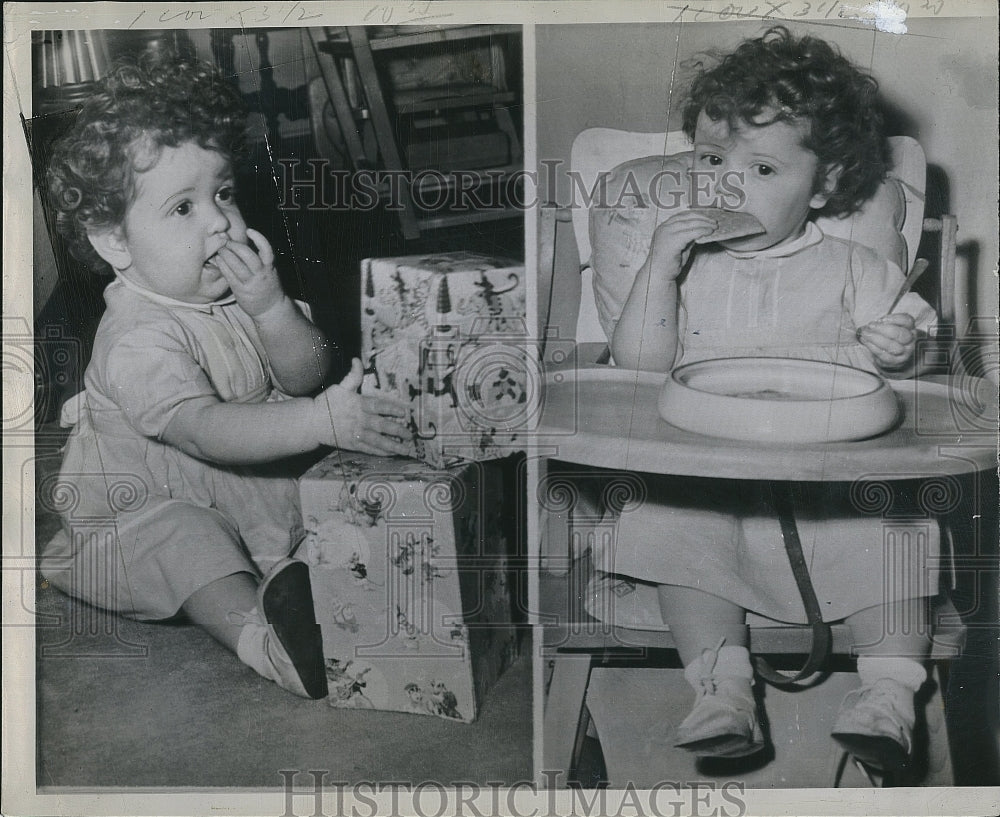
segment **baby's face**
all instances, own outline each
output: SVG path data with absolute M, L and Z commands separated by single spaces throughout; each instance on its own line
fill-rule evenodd
M 703 111 L 698 118 L 695 135 L 694 167 L 696 184 L 703 188 L 696 204 L 717 206 L 748 212 L 757 218 L 766 229 L 764 233 L 720 243 L 728 249 L 750 251 L 773 247 L 801 236 L 811 209 L 823 207 L 829 195 L 815 192 L 818 159 L 813 152 L 802 146 L 805 124 L 780 122 L 758 127 L 747 124 L 732 130 L 725 120 L 711 120 Z M 719 201 L 700 200 L 719 195 Z
M 131 264 L 122 271 L 125 276 L 154 292 L 189 303 L 208 303 L 228 294 L 229 286 L 211 259 L 229 241 L 247 244 L 246 226 L 235 200 L 233 175 L 230 163 L 221 153 L 204 149 L 193 143 L 186 143 L 176 148 L 163 147 L 154 166 L 136 175 L 136 196 L 127 211 L 123 227 L 125 245 Z

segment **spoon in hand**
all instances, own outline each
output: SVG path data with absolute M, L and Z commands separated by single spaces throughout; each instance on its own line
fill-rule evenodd
M 907 293 L 930 265 L 926 259 L 921 258 L 916 260 L 911 271 L 905 278 L 886 313 L 891 314 L 906 293 Z
M 892 313 L 903 297 L 907 293 L 930 265 L 926 259 L 920 258 L 915 261 L 913 268 L 902 283 L 886 312 L 887 315 Z M 860 339 L 861 334 L 863 327 L 857 329 L 856 335 Z

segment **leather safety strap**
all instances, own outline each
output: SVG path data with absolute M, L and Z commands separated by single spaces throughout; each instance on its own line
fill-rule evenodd
M 780 524 L 783 541 L 792 571 L 802 599 L 809 625 L 812 631 L 812 644 L 804 666 L 797 673 L 789 674 L 776 670 L 763 657 L 755 656 L 755 667 L 758 674 L 767 681 L 777 686 L 793 686 L 819 671 L 829 656 L 832 643 L 832 635 L 829 625 L 823 621 L 820 606 L 813 587 L 796 525 L 790 486 L 786 483 L 770 483 L 771 498 Z

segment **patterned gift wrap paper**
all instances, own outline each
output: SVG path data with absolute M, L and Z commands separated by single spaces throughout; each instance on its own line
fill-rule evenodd
M 300 554 L 310 565 L 317 618 L 322 628 L 331 706 L 402 711 L 465 722 L 474 720 L 487 690 L 514 659 L 517 647 L 512 615 L 513 580 L 503 522 L 502 463 L 472 463 L 440 472 L 414 460 L 334 453 L 313 467 L 300 479 L 300 496 L 307 535 Z
M 525 435 L 532 429 L 536 419 L 540 381 L 535 364 L 528 356 L 523 333 L 507 336 L 479 337 L 463 341 L 456 337 L 440 336 L 417 345 L 407 341 L 398 342 L 376 354 L 364 388 L 365 393 L 377 390 L 390 393 L 408 402 L 410 407 L 409 422 L 416 448 L 415 457 L 439 468 L 465 460 L 493 459 L 523 448 Z
M 483 334 L 505 334 L 520 329 L 526 316 L 526 294 L 523 265 L 511 260 L 466 252 L 455 252 L 390 258 L 365 259 L 362 263 L 362 357 L 367 361 L 378 351 L 403 339 L 418 341 L 431 337 L 436 327 L 448 326 L 465 338 Z
M 464 252 L 367 260 L 362 264 L 363 286 L 362 308 L 363 354 L 366 364 L 365 392 L 382 389 L 411 403 L 410 423 L 419 458 L 438 468 L 462 461 L 498 458 L 522 447 L 524 432 L 531 429 L 539 384 L 525 321 L 524 268 L 511 260 Z

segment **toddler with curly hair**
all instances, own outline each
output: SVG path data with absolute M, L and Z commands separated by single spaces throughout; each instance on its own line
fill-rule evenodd
M 239 93 L 212 66 L 160 53 L 117 66 L 54 149 L 48 172 L 49 197 L 58 229 L 76 254 L 95 268 L 110 267 L 115 276 L 104 292 L 106 305 L 85 375 L 85 391 L 72 402 L 79 419 L 67 443 L 60 479 L 75 499 L 63 515 L 63 530 L 46 548 L 40 568 L 58 588 L 84 601 L 141 620 L 161 620 L 183 613 L 262 675 L 299 696 L 319 698 L 327 693 L 320 635 L 315 621 L 307 565 L 289 557 L 303 537 L 294 476 L 286 458 L 328 446 L 385 454 L 411 454 L 403 408 L 393 400 L 358 395 L 362 369 L 357 359 L 343 382 L 325 388 L 332 363 L 330 344 L 299 303 L 284 294 L 273 264 L 274 252 L 263 235 L 247 226 L 235 200 L 233 164 L 243 145 L 247 113 Z
M 899 378 L 913 373 L 916 337 L 934 327 L 934 312 L 917 294 L 909 294 L 888 314 L 904 273 L 862 245 L 825 235 L 812 219 L 815 214 L 846 215 L 858 209 L 886 177 L 889 153 L 877 104 L 877 83 L 823 41 L 778 27 L 744 43 L 695 78 L 684 111 L 684 130 L 694 143 L 693 166 L 730 208 L 754 215 L 764 229 L 749 236 L 711 241 L 717 223 L 710 212 L 688 209 L 672 215 L 656 229 L 648 257 L 637 275 L 612 338 L 614 361 L 630 368 L 666 372 L 682 362 L 733 356 L 784 356 L 845 363 Z M 764 746 L 753 694 L 746 615 L 748 610 L 780 621 L 803 622 L 804 612 L 766 484 L 667 478 L 650 482 L 648 502 L 620 519 L 613 572 L 654 583 L 663 620 L 670 626 L 688 679 L 698 694 L 693 710 L 679 726 L 675 744 L 703 756 L 741 756 Z M 882 520 L 863 517 L 852 508 L 845 487 L 829 484 L 797 487 L 795 514 L 811 575 L 826 620 L 846 619 L 855 641 L 861 686 L 842 703 L 833 736 L 860 759 L 887 768 L 905 763 L 911 748 L 915 692 L 926 678 L 928 596 L 936 594 L 936 531 L 915 580 L 887 582 Z M 902 621 L 913 626 L 888 629 L 884 623 Z

